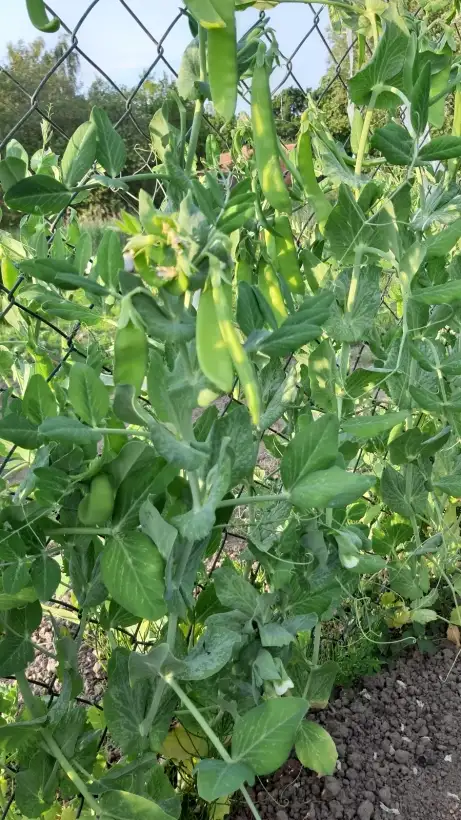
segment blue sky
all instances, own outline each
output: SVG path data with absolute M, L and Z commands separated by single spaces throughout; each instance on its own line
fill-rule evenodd
M 119 0 L 96 0 L 96 4 L 78 32 L 79 46 L 119 84 L 133 85 L 156 57 L 156 47 L 134 21 Z M 287 3 L 270 12 L 271 25 L 275 29 L 281 50 L 286 55 L 292 54 L 300 40 L 313 25 L 314 12 L 311 6 Z M 27 42 L 41 35 L 31 25 L 27 16 L 25 0 L 0 0 L 0 18 L 2 22 L 0 33 L 0 61 L 4 57 L 7 43 L 22 39 Z M 318 34 L 315 30 L 293 59 L 293 70 L 303 87 L 315 87 L 327 66 L 327 52 Z M 174 19 L 179 9 L 179 0 L 125 0 L 127 4 L 156 38 L 160 38 Z M 174 69 L 178 68 L 182 52 L 190 39 L 190 33 L 185 17 L 181 18 L 163 43 L 166 55 Z M 92 0 L 53 0 L 50 4 L 70 28 L 74 27 Z M 239 31 L 243 31 L 258 17 L 258 12 L 251 9 L 238 14 Z M 83 81 L 87 86 L 94 78 L 95 70 L 82 59 L 81 64 Z M 320 27 L 325 32 L 328 24 L 328 11 L 322 10 L 320 17 Z M 161 62 L 152 76 L 162 76 L 166 68 Z M 44 39 L 52 45 L 59 35 L 46 34 Z M 278 71 L 273 74 L 274 84 L 281 81 L 283 75 Z M 287 85 L 293 84 L 289 79 Z

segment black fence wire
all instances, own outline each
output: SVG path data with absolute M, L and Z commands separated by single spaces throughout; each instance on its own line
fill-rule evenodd
M 15 75 L 11 68 L 0 67 L 17 90 L 23 95 L 27 110 L 7 133 L 0 135 L 0 151 L 4 150 L 10 140 L 20 136 L 21 129 L 30 118 L 38 114 L 61 137 L 69 139 L 72 134 L 66 134 L 42 101 L 43 92 L 54 74 L 75 54 L 83 61 L 118 94 L 125 110 L 114 127 L 119 128 L 124 121 L 129 119 L 145 143 L 149 146 L 149 135 L 135 116 L 134 103 L 145 82 L 161 69 L 176 78 L 177 73 L 168 55 L 168 38 L 187 13 L 184 8 L 172 10 L 170 23 L 160 35 L 151 31 L 130 6 L 130 0 L 112 0 L 122 6 L 142 32 L 148 37 L 152 47 L 152 60 L 148 68 L 142 73 L 136 86 L 128 93 L 82 48 L 79 40 L 83 25 L 91 20 L 91 14 L 102 0 L 92 0 L 74 27 L 70 27 L 50 5 L 45 5 L 51 15 L 60 19 L 61 27 L 69 39 L 66 48 L 31 93 Z M 326 35 L 328 20 L 327 7 L 305 5 L 306 28 L 289 53 L 281 55 L 281 77 L 273 91 L 274 96 L 285 88 L 293 86 L 305 94 L 307 90 L 295 72 L 294 61 L 302 55 L 309 62 L 310 39 L 316 36 L 322 45 L 328 65 L 328 81 L 324 82 L 319 100 L 329 93 L 334 84 L 338 83 L 347 89 L 347 80 L 350 74 L 350 59 L 356 41 L 351 37 L 342 55 L 338 59 Z M 0 313 L 0 321 L 14 308 L 32 319 L 55 335 L 61 354 L 47 380 L 53 379 L 72 355 L 85 356 L 84 345 L 79 343 L 79 336 L 84 328 L 78 321 L 70 332 L 65 332 L 58 324 L 23 304 L 17 293 L 24 277 L 19 276 L 12 289 L 0 283 L 0 289 L 3 294 L 3 308 Z M 241 544 L 246 541 L 244 528 L 223 527 L 219 547 L 209 563 L 208 576 L 212 575 L 231 539 L 238 538 Z M 49 695 L 49 704 L 60 694 L 55 673 L 46 681 L 31 675 L 28 682 Z M 146 651 L 152 642 L 139 639 L 139 627 L 133 631 L 120 629 L 135 650 Z M 51 603 L 61 607 L 64 617 L 67 610 L 79 618 L 80 610 L 67 601 L 57 600 Z M 17 449 L 14 445 L 4 457 L 0 467 L 0 475 L 4 474 Z M 82 641 L 81 627 L 97 626 L 99 621 L 90 619 L 86 624 L 76 624 L 73 637 L 78 641 Z M 64 216 L 65 210 L 50 224 L 50 244 Z M 119 192 L 123 207 L 135 211 L 135 203 L 123 192 Z M 5 820 L 14 800 L 14 792 L 10 792 L 0 819 Z M 93 704 L 100 709 L 99 698 L 79 697 L 80 702 Z M 269 433 L 282 439 L 287 438 L 281 429 L 269 428 Z M 225 414 L 236 398 L 231 395 L 220 413 Z M 357 368 L 365 346 L 358 350 L 354 363 Z M 258 22 L 266 19 L 267 13 L 261 10 Z M 82 797 L 79 804 L 78 817 L 85 805 Z M 246 102 L 246 89 L 242 88 L 242 100 Z M 103 745 L 106 735 L 104 731 L 99 742 Z M 206 117 L 210 129 L 214 128 L 212 121 Z M 119 62 L 123 64 L 124 55 L 119 53 Z M 260 485 L 267 488 L 264 480 L 257 480 Z M 306 228 L 306 224 L 300 231 L 300 239 Z M 354 468 L 359 467 L 360 453 Z M 378 391 L 376 391 L 373 406 L 377 400 Z M 386 289 L 382 296 L 383 303 L 386 296 Z M 286 369 L 292 364 L 288 361 Z

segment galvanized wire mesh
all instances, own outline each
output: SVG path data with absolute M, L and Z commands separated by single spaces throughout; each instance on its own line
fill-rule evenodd
M 133 104 L 145 82 L 159 70 L 164 69 L 175 78 L 177 73 L 168 55 L 169 37 L 186 13 L 184 8 L 172 11 L 170 24 L 161 32 L 152 32 L 130 6 L 129 0 L 117 0 L 148 38 L 152 46 L 152 61 L 141 75 L 137 84 L 129 93 L 110 77 L 106 71 L 80 46 L 80 34 L 84 24 L 91 22 L 91 16 L 101 0 L 91 0 L 73 29 L 60 17 L 62 30 L 68 35 L 68 44 L 62 54 L 33 90 L 26 89 L 12 71 L 2 68 L 10 81 L 23 96 L 26 106 L 25 112 L 8 132 L 0 135 L 0 151 L 15 137 L 20 138 L 21 128 L 29 119 L 37 114 L 51 125 L 54 131 L 67 139 L 72 135 L 64 133 L 60 126 L 42 103 L 43 92 L 52 77 L 74 53 L 85 62 L 119 95 L 125 110 L 115 125 L 118 129 L 128 118 L 148 147 L 150 137 L 135 116 Z M 322 44 L 330 67 L 320 98 L 328 93 L 336 82 L 345 88 L 350 72 L 350 57 L 356 41 L 350 39 L 343 54 L 338 59 L 330 44 L 327 34 L 328 12 L 325 6 L 305 6 L 306 27 L 287 54 L 281 54 L 281 65 L 273 91 L 274 95 L 292 85 L 306 94 L 306 88 L 294 69 L 294 62 L 303 54 L 308 61 L 310 37 L 316 36 Z M 77 343 L 82 327 L 78 322 L 67 333 L 59 324 L 24 305 L 17 293 L 23 279 L 20 275 L 11 290 L 0 284 L 5 300 L 0 321 L 14 308 L 41 323 L 44 328 L 55 334 L 60 346 L 65 345 L 65 351 L 57 359 L 53 370 L 47 378 L 50 382 L 74 353 L 85 356 L 83 347 Z M 224 526 L 219 548 L 210 563 L 208 573 L 210 577 L 219 562 L 231 536 L 245 541 L 245 533 Z M 56 674 L 48 680 L 29 679 L 31 683 L 48 693 L 50 704 L 59 693 L 56 689 Z M 125 632 L 133 647 L 142 651 L 147 645 L 138 639 L 138 631 Z M 15 455 L 16 447 L 12 447 L 4 458 L 0 468 L 1 475 Z M 64 211 L 50 224 L 50 243 L 64 215 Z M 121 192 L 121 206 L 127 209 L 135 209 L 132 200 Z M 15 798 L 12 792 L 5 805 L 2 816 L 4 820 Z M 248 88 L 243 84 L 240 89 L 242 102 L 246 104 Z M 77 608 L 67 602 L 59 601 L 60 606 L 79 613 Z M 227 412 L 235 398 L 231 396 L 221 412 Z M 285 434 L 273 427 L 270 433 L 285 439 Z M 52 6 L 46 5 L 51 16 L 58 16 Z M 73 636 L 81 640 L 79 626 Z M 264 20 L 267 14 L 261 11 L 259 20 Z M 270 490 L 263 480 L 257 482 Z M 208 119 L 209 128 L 214 128 L 213 123 Z M 354 367 L 360 362 L 360 351 Z M 79 814 L 84 806 L 81 799 Z M 101 737 L 101 745 L 105 738 L 105 732 Z M 118 57 L 123 63 L 123 52 Z M 87 698 L 79 698 L 83 702 L 88 702 Z M 360 456 L 355 466 L 359 466 Z

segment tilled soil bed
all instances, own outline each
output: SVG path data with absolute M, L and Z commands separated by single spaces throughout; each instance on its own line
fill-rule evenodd
M 461 655 L 457 659 L 455 647 L 445 649 L 430 658 L 415 652 L 400 659 L 391 670 L 364 680 L 358 689 L 341 692 L 325 711 L 314 716 L 332 735 L 337 745 L 339 758 L 334 776 L 320 778 L 302 767 L 297 760 L 289 760 L 284 768 L 269 778 L 260 779 L 251 791 L 263 819 L 282 820 L 391 820 L 445 820 L 452 817 L 461 818 Z M 250 817 L 241 806 L 234 813 L 234 820 Z

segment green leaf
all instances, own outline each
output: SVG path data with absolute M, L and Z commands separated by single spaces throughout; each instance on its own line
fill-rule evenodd
M 295 485 L 290 494 L 292 503 L 303 511 L 307 511 L 313 508 L 332 507 L 338 507 L 345 506 L 361 496 L 375 484 L 376 480 L 375 476 L 358 474 L 346 471 L 336 466 L 327 469 L 311 473 Z
M 43 443 L 44 438 L 40 433 L 38 427 L 26 418 L 22 416 L 11 413 L 0 419 L 0 439 L 10 442 L 22 448 L 31 450 L 36 449 Z
M 404 410 L 400 411 L 390 412 L 372 416 L 358 416 L 343 421 L 341 426 L 344 432 L 359 440 L 368 439 L 388 431 L 405 420 L 408 416 L 408 412 Z
M 292 697 L 271 699 L 250 710 L 236 721 L 232 738 L 232 757 L 235 762 L 242 761 L 250 765 L 256 774 L 261 776 L 269 774 L 278 769 L 286 761 L 292 748 L 298 727 L 309 706 L 305 699 Z
M 138 532 L 122 534 L 106 539 L 101 563 L 102 577 L 112 597 L 124 608 L 141 618 L 156 621 L 166 613 L 164 597 L 164 562 L 155 544 L 145 534 Z
M 105 170 L 110 177 L 115 177 L 121 172 L 125 165 L 126 159 L 126 150 L 124 141 L 113 125 L 105 111 L 98 107 L 93 107 L 90 118 L 96 129 L 97 142 L 96 147 L 96 160 Z
M 410 566 L 403 564 L 403 562 L 397 562 L 389 566 L 389 588 L 403 598 L 412 601 L 416 600 L 422 597 L 423 591 L 419 585 L 416 575 Z
M 259 633 L 262 647 L 280 647 L 287 646 L 294 641 L 294 636 L 281 624 L 273 622 L 265 624 L 259 624 Z
M 400 514 L 407 518 L 411 518 L 413 511 L 411 505 L 406 497 L 406 489 L 404 476 L 389 466 L 386 466 L 382 474 L 380 488 L 383 501 L 391 510 Z
M 31 376 L 27 384 L 23 399 L 23 411 L 25 416 L 34 424 L 39 425 L 47 418 L 57 416 L 57 407 L 54 395 L 48 383 L 41 374 L 36 374 Z
M 373 389 L 377 385 L 385 382 L 386 376 L 393 372 L 389 369 L 381 368 L 371 368 L 367 369 L 361 368 L 356 368 L 347 378 L 345 386 L 345 393 L 348 398 L 359 398 Z
M 445 257 L 455 246 L 461 237 L 461 218 L 458 218 L 445 227 L 443 231 L 440 231 L 432 236 L 429 236 L 426 241 L 427 253 L 428 258 L 438 258 Z
M 178 92 L 181 97 L 186 100 L 195 100 L 199 96 L 200 70 L 200 60 L 198 40 L 194 39 L 186 48 L 183 53 L 176 83 Z
M 25 213 L 45 216 L 59 213 L 69 205 L 72 195 L 65 186 L 53 177 L 38 174 L 19 181 L 10 188 L 5 196 L 5 202 L 9 208 Z
M 76 419 L 71 418 L 64 416 L 59 416 L 55 418 L 48 418 L 39 426 L 38 431 L 44 440 L 54 441 L 79 445 L 85 445 L 93 442 L 97 443 L 101 438 L 101 434 L 96 430 L 84 425 Z
M 461 300 L 461 279 L 459 280 L 450 280 L 442 284 L 427 287 L 416 291 L 412 294 L 412 298 L 416 301 L 424 304 L 431 305 L 451 304 Z
M 205 759 L 200 761 L 196 769 L 197 773 L 197 788 L 199 796 L 208 802 L 212 802 L 218 799 L 232 794 L 246 782 L 250 786 L 254 785 L 255 777 L 254 773 L 251 767 L 244 763 L 240 762 L 235 763 L 218 760 Z
M 336 415 L 326 414 L 315 421 L 301 416 L 298 422 L 298 428 L 295 436 L 289 443 L 285 450 L 281 465 L 281 476 L 285 488 L 290 489 L 297 482 L 312 472 L 325 469 L 333 465 L 338 453 L 338 441 L 339 423 Z
M 369 104 L 374 86 L 380 83 L 391 85 L 399 85 L 397 77 L 403 68 L 410 40 L 406 33 L 395 23 L 387 22 L 384 32 L 370 61 L 365 67 L 355 74 L 349 82 L 349 89 L 351 101 L 360 106 Z M 394 107 L 400 104 L 400 99 L 390 92 L 381 92 L 376 100 L 375 107 L 380 108 Z
M 310 708 L 315 709 L 325 709 L 328 704 L 336 678 L 340 669 L 337 663 L 333 661 L 327 661 L 319 666 L 313 667 L 310 672 L 306 697 L 310 704 Z
M 411 618 L 412 622 L 424 625 L 438 619 L 437 613 L 433 610 L 425 608 L 420 608 L 412 611 Z
M 322 335 L 322 331 L 321 327 L 308 321 L 295 323 L 291 322 L 289 317 L 278 329 L 268 335 L 260 341 L 255 343 L 255 348 L 261 352 L 271 357 L 284 357 L 289 355 L 301 347 L 314 339 L 318 338 Z M 250 350 L 252 345 L 246 345 Z M 299 312 L 295 316 L 300 316 Z
M 95 264 L 97 274 L 107 286 L 117 290 L 119 281 L 119 274 L 124 268 L 124 263 L 119 234 L 115 231 L 108 228 L 104 232 L 100 243 L 98 247 Z
M 242 638 L 241 633 L 223 625 L 219 616 L 215 618 L 212 614 L 206 621 L 206 629 L 193 649 L 175 666 L 173 671 L 178 678 L 184 680 L 203 680 L 213 676 L 226 666 L 232 657 L 234 648 L 242 644 Z
M 139 512 L 142 504 L 148 497 L 155 498 L 163 493 L 179 472 L 177 468 L 170 465 L 166 465 L 163 459 L 157 457 L 153 449 L 141 442 L 132 441 L 123 447 L 118 457 L 110 466 L 110 472 L 115 478 L 115 484 L 118 488 L 114 507 L 113 522 L 117 529 L 126 531 L 137 528 L 139 522 Z
M 18 811 L 27 817 L 38 817 L 52 805 L 54 797 L 53 789 L 49 789 L 49 781 L 53 771 L 53 759 L 43 751 L 39 751 L 32 756 L 27 769 L 21 769 L 17 774 L 15 780 L 16 787 L 15 792 L 15 801 Z
M 405 166 L 410 165 L 413 160 L 415 145 L 414 141 L 406 128 L 392 121 L 381 128 L 377 129 L 373 134 L 371 140 L 371 147 L 381 153 L 391 165 Z
M 417 78 L 412 90 L 411 99 L 411 122 L 416 133 L 422 135 L 427 124 L 429 108 L 429 102 L 431 83 L 431 62 L 428 60 Z
M 103 813 L 102 817 L 113 820 L 175 820 L 172 816 L 163 810 L 157 803 L 143 796 L 120 790 L 112 790 L 104 793 L 101 797 L 99 802 Z
M 23 160 L 17 157 L 10 156 L 5 159 L 0 161 L 0 182 L 5 195 L 12 186 L 26 177 L 27 173 L 27 165 Z
M 6 636 L 0 642 L 0 676 L 10 676 L 24 670 L 35 657 L 35 653 L 30 639 L 33 632 L 40 624 L 42 612 L 39 602 L 34 602 L 21 609 L 15 609 L 9 610 L 5 618 Z
M 61 579 L 61 571 L 59 563 L 54 559 L 45 553 L 35 558 L 30 571 L 31 580 L 40 601 L 49 601 L 53 596 L 57 589 Z
M 216 420 L 210 438 L 210 457 L 208 465 L 209 471 L 217 462 L 222 444 L 226 436 L 230 439 L 227 450 L 232 462 L 232 470 L 230 482 L 231 486 L 235 486 L 252 475 L 256 463 L 258 446 L 254 439 L 250 415 L 246 406 L 240 405 L 232 405 L 222 417 Z
M 365 215 L 347 186 L 342 184 L 339 189 L 337 203 L 329 215 L 325 228 L 325 237 L 328 241 L 333 255 L 339 263 L 353 263 L 355 258 L 355 249 L 358 244 L 364 244 L 369 230 Z
M 250 336 L 253 331 L 261 329 L 264 325 L 264 321 L 254 289 L 250 284 L 241 280 L 238 284 L 238 297 L 236 314 L 238 325 L 246 336 Z
M 308 371 L 312 398 L 315 404 L 327 412 L 336 412 L 336 398 L 335 393 L 336 371 L 336 358 L 331 343 L 329 339 L 325 339 L 314 349 L 309 358 Z
M 185 5 L 199 24 L 208 29 L 219 28 L 225 27 L 224 21 L 219 15 L 212 0 L 185 0 Z
M 333 775 L 338 757 L 338 755 L 334 741 L 327 731 L 319 725 L 311 721 L 303 721 L 299 727 L 296 737 L 295 745 L 296 755 L 304 767 L 311 769 L 321 776 Z
M 166 562 L 169 558 L 178 534 L 178 530 L 165 520 L 151 501 L 152 500 L 148 499 L 141 505 L 139 512 L 139 518 L 142 530 L 157 546 L 162 557 Z
M 458 606 L 453 609 L 452 610 L 450 616 L 450 623 L 454 624 L 458 626 L 461 626 L 461 606 Z
M 68 397 L 74 411 L 86 424 L 95 427 L 107 416 L 109 409 L 109 397 L 107 389 L 94 370 L 86 364 L 77 363 L 71 368 L 69 382 Z
M 441 477 L 432 483 L 434 487 L 454 497 L 461 497 L 461 474 L 458 473 Z
M 108 684 L 104 696 L 104 714 L 111 737 L 124 754 L 136 755 L 142 753 L 148 745 L 148 738 L 141 731 L 141 725 L 145 717 L 152 694 L 151 684 L 146 680 L 136 682 L 130 681 L 129 668 L 129 660 L 132 654 L 125 648 L 117 647 L 111 654 L 108 665 Z
M 426 161 L 440 161 L 461 157 L 461 136 L 444 135 L 442 136 L 433 138 L 422 147 L 419 152 L 419 159 Z
M 222 604 L 230 609 L 237 609 L 251 617 L 255 614 L 261 597 L 253 585 L 244 579 L 242 575 L 236 571 L 233 567 L 225 566 L 215 571 L 213 576 L 217 597 Z
M 177 439 L 170 431 L 167 427 L 153 419 L 149 423 L 149 429 L 152 441 L 159 455 L 160 455 L 172 465 L 192 471 L 199 469 L 206 462 L 206 454 L 190 446 L 187 442 Z
M 97 132 L 94 123 L 90 122 L 86 122 L 79 126 L 70 139 L 63 155 L 61 165 L 63 183 L 69 187 L 77 185 L 91 168 L 96 158 L 96 146 Z

